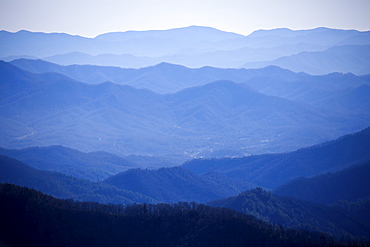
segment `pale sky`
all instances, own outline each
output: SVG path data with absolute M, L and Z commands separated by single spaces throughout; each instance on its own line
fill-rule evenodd
M 46 32 L 62 32 L 84 36 L 93 37 L 99 34 L 114 31 L 141 30 L 159 30 L 182 27 L 193 25 L 214 27 L 218 29 L 247 35 L 255 30 L 279 28 L 283 27 L 293 29 L 309 29 L 319 27 L 339 28 L 344 29 L 370 30 L 370 0 L 237 0 L 107 0 L 0 0 L 0 30 L 15 31 L 24 30 Z

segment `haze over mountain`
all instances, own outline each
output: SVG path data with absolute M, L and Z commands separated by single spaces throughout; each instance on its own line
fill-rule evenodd
M 247 153 L 280 152 L 314 144 L 360 129 L 368 124 L 367 118 L 363 116 L 356 117 L 322 109 L 276 97 L 264 95 L 244 85 L 228 81 L 218 81 L 201 86 L 182 90 L 174 94 L 159 95 L 148 90 L 140 90 L 127 86 L 110 83 L 91 85 L 78 82 L 63 75 L 54 73 L 34 74 L 19 69 L 5 62 L 1 62 L 1 76 L 2 80 L 0 109 L 3 135 L 1 139 L 1 146 L 5 148 L 22 148 L 32 146 L 62 145 L 84 151 L 105 151 L 127 155 L 151 155 L 169 157 L 194 157 L 204 155 L 209 156 L 223 150 L 238 150 L 240 154 Z M 299 139 L 294 138 L 299 135 Z
M 268 188 L 275 188 L 293 179 L 300 177 L 308 177 L 324 173 L 336 171 L 370 161 L 370 153 L 368 148 L 370 145 L 370 127 L 359 132 L 349 135 L 344 136 L 336 140 L 307 148 L 303 148 L 293 152 L 277 154 L 257 155 L 240 158 L 204 159 L 194 160 L 184 163 L 183 167 L 192 171 L 198 174 L 202 174 L 211 171 L 217 171 L 231 178 L 240 179 Z
M 124 69 L 115 67 L 81 66 L 76 65 L 70 66 L 62 66 L 44 61 L 40 60 L 34 60 L 18 59 L 10 63 L 22 69 L 35 73 L 39 73 L 54 72 L 63 74 L 79 81 L 91 84 L 96 84 L 107 81 L 111 81 L 118 84 L 123 84 L 130 85 L 137 88 L 146 88 L 159 93 L 166 93 L 175 92 L 188 87 L 204 85 L 204 84 L 218 80 L 230 80 L 239 83 L 244 83 L 265 94 L 281 97 L 291 100 L 302 101 L 319 107 L 349 114 L 362 114 L 367 115 L 370 111 L 370 95 L 367 89 L 370 83 L 365 76 L 360 77 L 352 74 L 346 74 L 336 73 L 320 76 L 312 76 L 301 73 L 295 73 L 278 67 L 272 66 L 261 69 L 224 69 L 209 67 L 205 67 L 198 69 L 190 69 L 182 66 L 163 63 L 155 66 L 139 69 Z
M 247 36 L 222 31 L 207 27 L 191 26 L 189 27 L 157 31 L 138 31 L 118 32 L 102 34 L 94 38 L 87 38 L 56 33 L 47 34 L 24 31 L 13 33 L 0 31 L 0 58 L 8 61 L 21 57 L 35 57 L 64 65 L 79 64 L 87 64 L 136 68 L 151 66 L 163 62 L 179 64 L 194 68 L 206 66 L 212 66 L 225 68 L 240 67 L 244 64 L 249 63 L 268 61 L 303 52 L 319 52 L 335 46 L 352 45 L 370 45 L 368 37 L 370 32 L 361 32 L 354 30 L 346 30 L 322 28 L 295 31 L 287 29 L 259 30 Z M 327 67 L 325 71 L 334 72 L 342 71 L 344 63 L 336 64 L 332 62 L 332 67 Z M 367 57 L 362 57 L 356 60 L 352 59 L 352 66 L 364 66 L 360 63 Z M 359 70 L 360 74 L 368 73 L 368 68 Z M 357 73 L 358 70 L 350 72 Z
M 370 238 L 369 196 L 370 128 L 370 32 L 321 28 L 293 31 L 288 29 L 258 30 L 247 36 L 206 27 L 193 26 L 159 31 L 136 31 L 108 33 L 89 38 L 61 33 L 10 32 L 0 31 L 0 60 L 0 88 L 0 183 L 14 183 L 0 185 L 1 202 L 0 229 L 0 245 L 21 245 L 22 241 L 30 245 L 51 246 L 113 245 L 144 246 L 250 246 L 348 246 L 367 245 Z M 26 186 L 65 200 L 59 200 L 19 186 Z M 232 208 L 212 208 L 198 203 L 218 199 L 209 205 Z M 239 68 L 245 66 L 265 66 L 255 69 Z M 121 205 L 104 205 L 98 203 L 117 203 Z M 319 231 L 323 233 L 309 233 L 305 230 Z M 248 214 L 265 221 L 258 221 Z
M 36 169 L 52 171 L 58 172 L 79 178 L 95 181 L 102 180 L 112 175 L 134 168 L 140 167 L 140 165 L 127 159 L 120 157 L 116 155 L 104 152 L 97 152 L 85 153 L 72 149 L 60 146 L 52 146 L 48 147 L 33 147 L 17 150 L 9 150 L 0 148 L 0 154 L 14 158 L 27 164 Z
M 327 74 L 333 72 L 352 73 L 360 75 L 369 74 L 370 72 L 370 45 L 357 45 L 335 46 L 323 51 L 317 51 L 311 52 L 305 51 L 289 56 L 283 56 L 275 60 L 262 62 L 252 62 L 244 64 L 243 67 L 248 68 L 262 68 L 267 66 L 274 65 L 297 72 L 303 72 L 314 75 Z

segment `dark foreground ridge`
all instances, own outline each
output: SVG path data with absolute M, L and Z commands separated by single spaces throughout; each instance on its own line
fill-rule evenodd
M 56 199 L 34 190 L 9 184 L 0 184 L 0 219 L 2 223 L 0 227 L 0 243 L 12 246 L 361 246 L 352 240 L 341 244 L 325 234 L 294 230 L 289 230 L 273 226 L 233 210 L 222 208 L 212 208 L 201 204 L 191 203 L 161 204 L 154 205 L 138 204 L 130 206 L 116 205 L 107 205 L 96 203 L 85 203 Z

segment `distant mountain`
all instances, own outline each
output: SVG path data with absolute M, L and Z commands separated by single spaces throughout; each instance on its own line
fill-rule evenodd
M 282 45 L 277 47 L 267 48 L 263 47 L 259 48 L 254 48 L 244 47 L 233 50 L 199 49 L 187 49 L 181 50 L 176 53 L 157 57 L 141 56 L 136 56 L 129 54 L 100 54 L 95 56 L 79 52 L 74 52 L 63 54 L 59 54 L 52 56 L 42 57 L 43 60 L 63 65 L 73 65 L 77 64 L 82 65 L 117 66 L 125 68 L 141 68 L 158 64 L 164 62 L 183 65 L 194 68 L 200 68 L 205 66 L 209 66 L 223 68 L 238 68 L 242 63 L 271 60 L 284 56 L 289 56 L 304 51 L 321 51 L 326 49 L 328 47 L 302 43 L 296 44 Z M 10 60 L 8 57 L 4 59 Z
M 159 64 L 155 66 L 139 69 L 124 69 L 116 67 L 90 66 L 75 65 L 71 66 L 62 66 L 41 60 L 35 60 L 19 59 L 11 62 L 15 66 L 33 73 L 43 73 L 54 72 L 63 74 L 79 81 L 91 84 L 96 84 L 107 81 L 111 81 L 118 84 L 123 84 L 130 85 L 137 88 L 146 88 L 159 93 L 175 92 L 189 87 L 198 86 L 218 80 L 229 80 L 240 83 L 243 83 L 265 94 L 286 98 L 290 100 L 301 101 L 320 107 L 341 112 L 350 113 L 356 109 L 356 114 L 365 114 L 370 112 L 366 106 L 369 102 L 370 97 L 366 90 L 362 90 L 361 86 L 366 85 L 370 85 L 370 81 L 364 76 L 359 77 L 352 74 L 333 73 L 321 76 L 312 76 L 302 73 L 294 73 L 288 70 L 273 66 L 260 69 L 222 69 L 210 67 L 205 67 L 198 69 L 190 69 L 182 66 L 164 63 Z M 353 98 L 357 100 L 349 100 Z
M 322 109 L 276 97 L 264 95 L 244 85 L 228 81 L 216 81 L 202 86 L 185 89 L 173 94 L 160 95 L 145 89 L 139 90 L 129 86 L 119 85 L 109 82 L 96 85 L 90 85 L 79 82 L 59 73 L 34 74 L 20 69 L 8 63 L 1 62 L 0 75 L 1 82 L 0 103 L 1 131 L 0 146 L 10 149 L 37 146 L 62 145 L 86 152 L 99 150 L 124 155 L 148 155 L 164 157 L 175 157 L 182 160 L 205 155 L 210 157 L 214 151 L 226 154 L 225 150 L 231 150 L 234 156 L 237 149 L 240 155 L 255 153 L 279 152 L 319 143 L 362 128 L 369 124 L 366 115 L 349 115 Z M 165 63 L 147 70 L 162 70 L 167 72 L 174 67 Z M 188 68 L 179 66 L 173 73 L 187 75 Z M 265 69 L 275 71 L 274 67 Z M 252 73 L 264 73 L 259 70 Z
M 366 162 L 370 160 L 370 152 L 367 150 L 370 145 L 370 127 L 360 132 L 342 137 L 336 140 L 307 148 L 300 149 L 296 151 L 288 153 L 261 155 L 250 156 L 241 158 L 203 159 L 193 160 L 185 163 L 183 167 L 199 174 L 211 171 L 216 171 L 222 173 L 231 178 L 241 179 L 267 188 L 275 188 L 297 177 L 307 177 L 329 172 L 330 171 L 337 171 L 358 164 Z
M 35 189 L 56 197 L 64 199 L 72 199 L 82 201 L 92 201 L 104 203 L 115 203 L 124 204 L 146 202 L 156 202 L 155 200 L 142 194 L 116 188 L 107 184 L 95 182 L 79 179 L 59 173 L 55 172 L 37 170 L 15 159 L 0 155 L 0 183 L 10 183 Z
M 286 56 L 292 55 L 304 51 L 321 51 L 326 49 L 328 47 L 318 45 L 302 43 L 296 44 L 284 44 L 274 47 L 245 47 L 229 50 L 218 50 L 215 48 L 208 50 L 204 48 L 204 51 L 191 53 L 183 53 L 181 52 L 155 58 L 158 62 L 162 61 L 187 66 L 193 68 L 200 68 L 205 66 L 209 66 L 221 68 L 238 68 L 243 64 L 247 62 L 253 62 L 271 60 Z M 47 60 L 49 59 L 43 58 Z
M 73 149 L 60 146 L 51 146 L 49 147 L 35 147 L 16 150 L 9 150 L 0 148 L 0 154 L 14 158 L 23 162 L 37 169 L 43 170 L 54 171 L 75 177 L 95 181 L 102 180 L 110 176 L 129 169 L 140 167 L 141 166 L 127 159 L 122 158 L 116 155 L 104 152 L 98 152 L 84 153 Z
M 282 39 L 290 40 L 290 42 L 295 43 L 303 39 L 307 42 L 312 43 L 323 45 L 328 45 L 332 46 L 337 44 L 338 40 L 342 40 L 339 42 L 347 42 L 346 45 L 350 41 L 346 41 L 351 38 L 360 36 L 367 37 L 370 33 L 369 31 L 365 32 L 360 32 L 356 30 L 348 30 L 334 29 L 322 27 L 317 28 L 304 30 L 291 30 L 287 28 L 278 28 L 270 30 L 257 30 L 248 36 L 252 38 L 269 37 L 276 40 L 276 37 L 280 37 Z
M 219 50 L 236 50 L 244 47 L 255 48 L 271 48 L 286 45 L 294 45 L 303 43 L 306 44 L 328 47 L 339 45 L 369 45 L 369 39 L 368 39 L 370 32 L 361 32 L 354 30 L 345 30 L 325 28 L 324 27 L 306 30 L 292 30 L 285 28 L 281 28 L 269 30 L 258 30 L 247 36 L 231 40 L 215 42 L 201 43 L 197 44 L 196 48 L 203 48 L 207 47 Z
M 46 73 L 51 72 L 60 73 L 79 81 L 91 84 L 96 84 L 109 81 L 119 84 L 129 85 L 138 88 L 145 88 L 160 93 L 172 93 L 190 87 L 203 85 L 218 80 L 230 80 L 238 83 L 245 82 L 246 80 L 258 77 L 279 79 L 286 81 L 298 80 L 309 76 L 295 73 L 275 67 L 270 67 L 256 70 L 236 69 L 222 69 L 210 67 L 205 67 L 198 69 L 192 69 L 178 65 L 166 63 L 161 63 L 154 66 L 138 69 L 126 69 L 115 67 L 80 65 L 62 66 L 41 60 L 17 59 L 10 63 L 24 70 L 34 73 Z
M 332 97 L 332 101 L 340 95 L 363 85 L 370 85 L 370 81 L 367 80 L 366 76 L 359 76 L 349 73 L 345 74 L 341 73 L 333 73 L 325 75 L 313 76 L 303 73 L 296 73 L 274 66 L 270 66 L 262 69 L 267 73 L 264 75 L 257 75 L 247 79 L 244 83 L 253 88 L 265 94 L 281 97 L 291 100 L 297 101 L 301 101 L 306 103 L 315 105 L 317 103 Z M 275 71 L 273 72 L 267 72 L 269 71 Z M 323 104 L 318 106 L 324 106 Z
M 211 28 L 191 26 L 191 27 L 159 31 L 144 31 L 138 32 L 130 31 L 126 32 L 110 33 L 100 35 L 95 38 L 87 38 L 60 33 L 40 33 L 25 31 L 21 31 L 14 33 L 4 31 L 0 31 L 1 49 L 0 57 L 4 57 L 18 55 L 23 55 L 39 57 L 53 56 L 59 54 L 64 54 L 76 51 L 92 55 L 105 54 L 109 53 L 114 54 L 129 54 L 137 56 L 162 56 L 185 48 L 192 44 L 206 39 L 208 41 L 217 41 L 237 38 L 244 36 L 233 33 L 225 32 Z
M 17 58 L 26 58 L 35 57 L 66 65 L 79 64 L 89 64 L 109 66 L 120 66 L 136 68 L 157 64 L 163 62 L 174 63 L 196 68 L 206 66 L 213 66 L 225 68 L 238 67 L 247 62 L 253 62 L 270 61 L 281 57 L 294 55 L 300 52 L 311 52 L 322 51 L 333 46 L 344 45 L 369 45 L 369 32 L 361 32 L 354 30 L 345 30 L 322 28 L 295 31 L 287 29 L 259 30 L 247 36 L 223 31 L 207 27 L 192 26 L 188 27 L 166 30 L 137 31 L 117 32 L 102 34 L 94 38 L 87 38 L 58 33 L 35 33 L 24 31 L 13 33 L 0 31 L 0 58 L 8 60 L 12 57 Z
M 17 56 L 24 56 L 41 57 L 76 51 L 84 52 L 92 52 L 103 42 L 96 43 L 94 44 L 92 39 L 79 36 L 75 36 L 63 33 L 50 33 L 32 32 L 24 30 L 13 33 L 5 31 L 0 31 L 1 48 L 0 57 Z
M 183 40 L 183 42 L 194 43 L 206 40 L 210 40 L 217 41 L 226 40 L 243 37 L 243 35 L 238 34 L 230 32 L 221 31 L 214 28 L 209 27 L 195 26 L 191 26 L 183 28 L 177 28 L 166 30 L 135 31 L 119 32 L 114 32 L 103 34 L 96 36 L 96 39 L 100 40 L 117 42 L 124 41 L 132 39 L 155 38 L 176 39 Z
M 281 57 L 275 60 L 264 62 L 258 62 L 246 63 L 241 67 L 250 68 L 262 68 L 270 65 L 274 65 L 297 72 L 303 72 L 315 75 L 326 74 L 334 72 L 352 73 L 360 75 L 369 74 L 370 72 L 370 44 L 365 45 L 358 45 L 336 46 L 330 48 L 324 51 L 309 52 L 305 51 L 294 55 Z
M 367 219 L 360 219 L 360 214 L 355 215 L 336 207 L 329 207 L 288 197 L 277 196 L 260 188 L 248 191 L 235 196 L 224 199 L 209 202 L 208 205 L 215 207 L 229 208 L 255 217 L 262 220 L 288 228 L 309 230 L 314 231 L 326 232 L 334 235 L 340 237 L 346 234 L 350 234 L 353 236 L 361 236 L 370 237 L 370 225 Z M 368 201 L 365 205 L 369 205 Z
M 95 203 L 81 203 L 68 200 L 59 200 L 36 191 L 7 184 L 1 184 L 0 189 L 0 218 L 2 222 L 0 229 L 0 240 L 3 245 L 16 246 L 32 245 L 37 246 L 158 246 L 236 246 L 290 246 L 294 247 L 311 246 L 341 246 L 347 245 L 344 241 L 340 242 L 325 234 L 285 229 L 271 225 L 230 209 L 213 208 L 200 204 L 193 203 L 161 204 L 154 205 L 138 204 L 125 207 L 121 205 L 106 205 Z M 355 247 L 363 244 L 347 237 L 345 238 Z
M 157 170 L 149 170 L 133 169 L 110 177 L 104 181 L 104 183 L 115 186 L 119 188 L 144 194 L 161 202 L 166 202 L 168 203 L 182 201 L 189 201 L 204 202 L 215 199 L 223 198 L 223 197 L 237 194 L 245 188 L 249 188 L 247 184 L 240 187 L 241 183 L 237 183 L 225 177 L 221 179 L 220 175 L 216 180 L 212 176 L 203 177 L 195 174 L 185 169 L 178 167 L 174 167 L 172 168 L 164 168 Z
M 275 195 L 288 196 L 325 204 L 329 204 L 341 200 L 352 201 L 356 201 L 370 198 L 370 183 L 369 179 L 370 169 L 370 164 L 369 162 L 365 164 L 354 166 L 338 172 L 321 175 L 309 178 L 299 178 L 280 186 L 274 190 Z

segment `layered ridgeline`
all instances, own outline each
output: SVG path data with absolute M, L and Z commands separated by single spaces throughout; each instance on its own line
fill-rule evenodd
M 1 62 L 1 92 L 0 111 L 2 124 L 0 145 L 5 148 L 20 148 L 34 146 L 62 145 L 84 151 L 106 151 L 122 155 L 130 154 L 175 157 L 181 160 L 202 156 L 242 155 L 252 153 L 279 152 L 319 143 L 368 126 L 370 116 L 367 110 L 369 98 L 365 96 L 359 97 L 355 105 L 348 106 L 343 103 L 345 110 L 339 112 L 264 94 L 242 84 L 229 81 L 218 81 L 168 94 L 161 95 L 148 90 L 106 82 L 101 84 L 92 85 L 79 82 L 59 73 L 36 74 L 22 70 L 8 63 Z M 342 88 L 326 94 L 336 99 L 337 93 L 349 88 L 366 87 L 368 82 L 360 77 L 350 76 L 355 79 L 348 83 L 347 75 L 333 75 L 331 81 L 342 81 Z M 305 98 L 314 99 L 311 95 L 315 86 L 304 93 Z M 282 74 L 297 75 L 284 70 Z M 322 92 L 316 87 L 316 97 Z M 348 113 L 350 107 L 357 109 Z M 264 71 L 253 71 L 260 74 Z M 271 71 L 279 73 L 279 69 Z M 364 89 L 357 92 L 363 93 Z
M 261 68 L 273 65 L 288 69 L 297 72 L 303 72 L 314 75 L 327 74 L 333 72 L 339 72 L 346 73 L 350 72 L 359 75 L 368 74 L 370 69 L 370 44 L 364 45 L 349 45 L 332 47 L 324 51 L 318 51 L 312 52 L 304 51 L 294 55 L 286 56 L 270 61 L 246 63 L 243 67 L 248 68 Z M 370 32 L 367 37 L 370 38 Z
M 79 178 L 95 181 L 102 180 L 110 176 L 126 170 L 139 167 L 137 163 L 110 153 L 102 152 L 98 152 L 84 153 L 73 149 L 60 146 L 51 146 L 49 147 L 34 147 L 17 150 L 9 150 L 0 148 L 0 154 L 14 158 L 27 164 L 37 169 L 58 172 Z
M 203 202 L 217 198 L 221 199 L 208 204 L 212 206 L 226 207 L 252 215 L 262 220 L 287 227 L 292 228 L 320 231 L 332 234 L 337 238 L 347 239 L 349 235 L 360 238 L 369 236 L 370 225 L 368 212 L 370 191 L 368 176 L 369 164 L 358 165 L 336 173 L 323 175 L 307 179 L 296 179 L 276 189 L 274 193 L 302 198 L 322 202 L 316 198 L 327 198 L 323 203 L 336 202 L 332 205 L 326 206 L 306 201 L 279 196 L 259 189 L 243 192 L 237 196 L 233 196 L 241 191 L 246 190 L 250 184 L 226 177 L 225 174 L 212 171 L 203 175 L 198 175 L 188 170 L 178 167 L 153 170 L 133 169 L 113 176 L 102 182 L 92 182 L 71 177 L 54 172 L 36 170 L 19 161 L 0 155 L 0 182 L 7 182 L 36 189 L 60 198 L 70 198 L 82 201 L 94 201 L 107 203 L 160 202 L 195 201 Z M 294 157 L 315 166 L 315 162 L 312 158 L 324 152 L 329 155 L 320 157 L 326 160 L 319 165 L 323 166 L 321 172 L 326 169 L 328 164 L 336 164 L 340 159 L 347 165 L 370 159 L 367 150 L 370 132 L 366 130 L 360 132 L 320 146 L 303 149 L 305 156 Z M 295 170 L 302 175 L 306 175 L 307 169 L 302 168 Z M 280 156 L 281 160 L 291 161 L 289 152 L 285 157 Z M 338 170 L 344 163 L 331 167 Z M 98 204 L 86 204 L 94 208 L 98 208 Z M 41 148 L 46 155 L 49 148 Z M 249 172 L 238 169 L 240 174 Z M 20 150 L 6 150 L 10 153 Z M 337 157 L 332 158 L 340 153 L 346 153 Z M 313 163 L 306 162 L 308 157 Z M 343 200 L 356 201 L 351 203 Z M 72 163 L 75 156 L 71 156 Z M 89 166 L 85 166 L 87 173 Z M 54 146 L 49 149 L 54 151 Z
M 370 161 L 368 149 L 370 142 L 369 128 L 360 132 L 346 136 L 334 141 L 296 151 L 291 153 L 253 156 L 242 158 L 226 159 L 194 160 L 186 163 L 181 167 L 175 167 L 156 169 L 131 169 L 109 177 L 101 182 L 93 182 L 67 176 L 75 166 L 75 172 L 81 177 L 89 178 L 96 169 L 94 162 L 89 161 L 88 157 L 96 157 L 95 153 L 85 154 L 68 148 L 60 147 L 29 148 L 21 150 L 0 150 L 5 154 L 17 157 L 30 164 L 33 168 L 17 160 L 3 156 L 1 160 L 1 182 L 7 182 L 36 189 L 60 198 L 66 198 L 70 197 L 77 199 L 95 198 L 100 202 L 105 202 L 104 191 L 109 195 L 108 200 L 114 201 L 121 196 L 121 190 L 127 191 L 146 196 L 160 202 L 194 201 L 201 202 L 233 196 L 243 191 L 259 186 L 274 188 L 280 186 L 275 190 L 277 194 L 291 196 L 323 203 L 331 203 L 341 200 L 355 201 L 365 199 L 369 197 L 368 167 L 365 163 Z M 110 159 L 116 155 L 105 154 L 95 161 L 108 166 L 99 166 L 106 173 L 113 173 L 112 167 L 121 167 L 119 163 L 115 164 L 114 161 L 119 161 L 123 159 Z M 301 177 L 340 170 L 348 167 L 352 167 L 336 173 L 323 175 L 307 179 Z M 67 154 L 73 154 L 66 159 L 62 156 Z M 86 162 L 81 161 L 81 157 L 87 157 Z M 54 161 L 59 157 L 61 158 L 59 162 Z M 36 170 L 35 168 L 42 169 L 47 171 Z M 61 171 L 66 174 L 56 173 Z
M 121 205 L 106 205 L 94 203 L 80 203 L 69 200 L 59 200 L 36 191 L 7 184 L 0 184 L 0 191 L 0 218 L 2 223 L 0 227 L 0 240 L 3 245 L 18 246 L 30 245 L 45 246 L 180 246 L 188 245 L 193 246 L 312 246 L 360 246 L 360 243 L 348 238 L 339 242 L 325 234 L 285 229 L 273 226 L 249 216 L 228 209 L 212 208 L 204 205 L 192 203 L 162 204 L 154 205 L 142 204 L 125 207 Z
M 0 179 L 1 183 L 10 183 L 35 189 L 42 191 L 44 193 L 54 196 L 58 198 L 79 200 L 80 201 L 91 201 L 105 203 L 129 204 L 131 203 L 150 202 L 155 203 L 157 201 L 145 195 L 117 188 L 117 187 L 97 182 L 93 182 L 86 180 L 80 179 L 56 172 L 39 170 L 31 167 L 26 164 L 15 159 L 0 155 Z
M 156 170 L 146 170 L 134 169 L 120 173 L 103 181 L 105 183 L 123 189 L 141 193 L 162 202 L 169 202 L 188 201 L 205 202 L 211 200 L 210 198 L 223 198 L 229 195 L 234 195 L 242 191 L 252 188 L 251 184 L 244 181 L 240 181 L 231 179 L 216 173 L 209 173 L 201 176 L 181 167 L 174 167 L 172 168 L 164 168 Z
M 321 73 L 338 72 L 353 72 L 361 74 L 370 74 L 368 63 L 368 49 L 364 46 L 360 48 L 363 52 L 348 55 L 348 45 L 370 45 L 369 38 L 369 32 L 362 32 L 354 30 L 344 30 L 324 28 L 319 28 L 308 30 L 292 30 L 286 29 L 262 30 L 256 31 L 247 36 L 223 31 L 207 27 L 192 26 L 183 28 L 155 31 L 137 31 L 106 33 L 93 38 L 88 38 L 60 33 L 36 33 L 25 31 L 14 33 L 0 31 L 0 58 L 9 61 L 18 57 L 31 58 L 40 58 L 63 65 L 78 64 L 88 64 L 136 68 L 149 66 L 164 62 L 179 64 L 191 67 L 210 66 L 228 68 L 244 67 L 246 63 L 257 67 L 256 61 L 265 64 L 277 64 L 286 68 L 300 71 Z M 309 52 L 324 52 L 326 57 L 331 57 L 329 62 L 325 59 L 321 60 L 322 56 Z M 345 65 L 341 59 L 344 55 L 348 61 Z M 288 57 L 299 53 L 304 52 L 296 57 Z M 331 53 L 330 48 L 338 50 Z M 310 63 L 305 62 L 308 58 Z
M 105 179 L 120 172 L 139 167 L 150 168 L 173 166 L 175 166 L 175 164 L 168 160 L 159 157 L 139 156 L 133 156 L 133 155 L 121 157 L 107 152 L 98 151 L 86 153 L 59 145 L 57 146 L 35 147 L 20 149 L 8 149 L 0 148 L 0 155 L 8 156 L 23 162 L 37 169 L 58 172 L 78 178 L 94 181 L 100 181 Z
M 359 132 L 344 136 L 336 140 L 307 148 L 303 148 L 293 152 L 274 154 L 256 155 L 240 158 L 206 159 L 197 159 L 184 163 L 183 167 L 192 171 L 198 174 L 202 174 L 211 171 L 217 171 L 231 178 L 240 179 L 268 188 L 275 188 L 293 179 L 300 177 L 308 177 L 324 173 L 336 171 L 370 161 L 370 154 L 369 150 L 370 142 L 370 127 Z M 303 195 L 306 191 L 302 190 L 295 194 L 286 194 L 294 196 L 303 193 L 299 196 L 308 200 L 309 198 Z M 320 185 L 312 187 L 312 189 L 320 190 Z M 296 184 L 292 181 L 292 192 Z M 317 177 L 318 184 L 320 184 L 320 177 Z M 366 172 L 363 176 L 369 176 Z M 308 191 L 311 189 L 304 186 Z M 311 190 L 311 194 L 316 193 Z M 303 183 L 307 180 L 302 179 Z M 316 179 L 306 181 L 315 181 Z M 299 180 L 295 181 L 299 184 Z M 340 181 L 335 182 L 340 184 Z M 352 175 L 351 179 L 354 179 Z
M 63 199 L 68 198 L 81 201 L 93 201 L 103 203 L 119 203 L 124 204 L 148 202 L 164 202 L 168 203 L 182 201 L 189 201 L 204 202 L 231 196 L 253 187 L 254 186 L 244 181 L 233 180 L 217 173 L 210 173 L 200 176 L 188 170 L 178 167 L 154 170 L 134 169 L 112 176 L 101 182 L 94 182 L 66 175 L 61 173 L 36 169 L 18 160 L 5 156 L 0 156 L 0 183 L 10 183 L 39 190 L 50 195 Z M 84 170 L 80 169 L 80 174 L 90 174 L 90 169 L 95 169 L 87 165 Z M 52 166 L 47 168 L 52 171 Z

